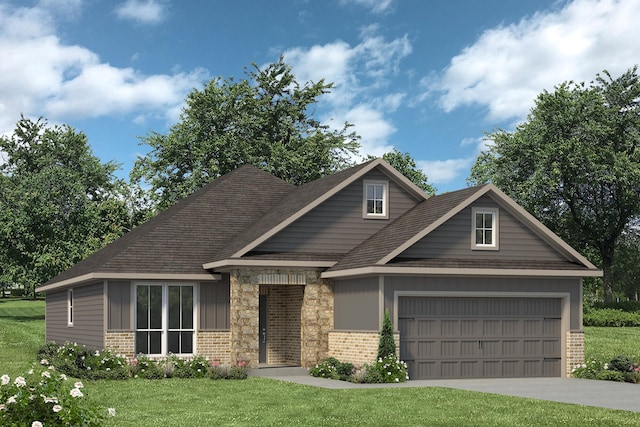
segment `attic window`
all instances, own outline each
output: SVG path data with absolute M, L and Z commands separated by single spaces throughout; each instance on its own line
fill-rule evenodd
M 388 219 L 388 181 L 364 181 L 363 208 L 363 218 Z
M 498 208 L 479 208 L 472 208 L 472 249 L 481 250 L 498 250 Z

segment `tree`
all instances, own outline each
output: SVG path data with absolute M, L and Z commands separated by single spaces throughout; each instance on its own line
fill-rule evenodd
M 469 181 L 473 183 L 493 182 L 549 227 L 579 249 L 593 248 L 597 253 L 604 273 L 603 284 L 605 301 L 612 300 L 612 265 L 617 240 L 632 218 L 640 214 L 640 84 L 635 66 L 614 80 L 606 70 L 588 85 L 566 82 L 556 87 L 554 92 L 545 91 L 539 95 L 527 121 L 517 126 L 515 132 L 500 130 L 487 135 L 495 144 L 475 161 Z
M 280 57 L 279 61 L 261 69 L 255 64 L 246 72 L 247 78 L 238 82 L 231 78 L 223 81 L 220 77 L 213 79 L 201 90 L 194 90 L 188 96 L 179 122 L 172 126 L 168 135 L 152 133 L 142 138 L 142 142 L 150 146 L 151 152 L 137 161 L 132 172 L 132 180 L 148 182 L 159 208 L 165 208 L 219 176 L 245 164 L 252 164 L 294 184 L 302 184 L 351 166 L 351 156 L 357 152 L 359 145 L 356 133 L 347 133 L 351 125 L 346 122 L 341 130 L 333 130 L 314 119 L 313 114 L 317 98 L 329 92 L 333 85 L 322 80 L 316 83 L 308 82 L 303 85 L 297 82 L 290 67 Z
M 612 271 L 613 280 L 618 291 L 628 298 L 638 301 L 640 292 L 640 230 L 635 226 L 628 229 L 621 235 L 616 248 L 616 255 L 613 262 Z
M 394 338 L 393 326 L 388 309 L 385 310 L 380 337 L 377 358 L 378 356 L 378 360 L 383 359 L 390 357 L 394 359 L 396 358 L 396 346 Z
M 126 229 L 131 227 L 133 219 L 119 190 L 124 184 L 114 179 L 113 173 L 118 166 L 111 162 L 103 164 L 91 152 L 85 135 L 66 125 L 50 127 L 44 119 L 33 121 L 23 117 L 18 121 L 13 135 L 0 138 L 0 152 L 4 152 L 3 161 L 0 168 L 0 283 L 23 285 L 28 292 L 121 235 Z
M 409 153 L 402 153 L 394 147 L 393 150 L 382 155 L 382 159 L 388 163 L 415 184 L 422 189 L 429 195 L 435 195 L 436 189 L 433 185 L 429 183 L 426 175 L 422 170 L 418 168 L 415 161 Z M 365 160 L 374 160 L 376 157 L 372 155 L 368 155 Z

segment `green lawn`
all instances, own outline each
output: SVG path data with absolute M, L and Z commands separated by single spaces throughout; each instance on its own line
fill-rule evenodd
M 640 425 L 640 415 L 635 413 L 440 388 L 398 388 L 343 390 L 328 390 L 260 378 L 251 378 L 243 381 L 182 380 L 178 379 L 152 381 L 140 380 L 86 382 L 85 390 L 88 397 L 106 407 L 115 407 L 118 415 L 110 421 L 110 425 L 119 426 L 276 425 L 317 425 L 328 426 L 341 425 L 410 426 L 422 425 L 439 426 L 544 426 L 570 425 L 635 426 Z M 42 301 L 4 301 L 0 299 L 0 374 L 7 373 L 14 376 L 27 370 L 36 359 L 37 348 L 44 342 L 44 305 Z M 640 354 L 640 328 L 587 328 L 587 354 L 597 354 L 615 348 L 614 355 L 623 350 L 633 354 Z M 625 347 L 612 347 L 618 340 L 625 341 Z M 615 338 L 621 332 L 622 338 Z

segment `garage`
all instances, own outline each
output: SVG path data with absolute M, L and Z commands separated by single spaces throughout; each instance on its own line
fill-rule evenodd
M 410 379 L 520 377 L 562 377 L 562 298 L 462 297 L 435 297 L 403 296 L 398 298 L 398 327 L 400 334 L 400 358 L 407 363 Z

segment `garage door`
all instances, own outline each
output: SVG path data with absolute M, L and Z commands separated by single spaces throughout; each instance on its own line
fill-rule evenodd
M 561 300 L 554 298 L 475 298 L 400 297 L 398 307 L 398 328 L 400 332 L 400 357 L 408 364 L 410 379 L 452 378 L 561 376 Z

